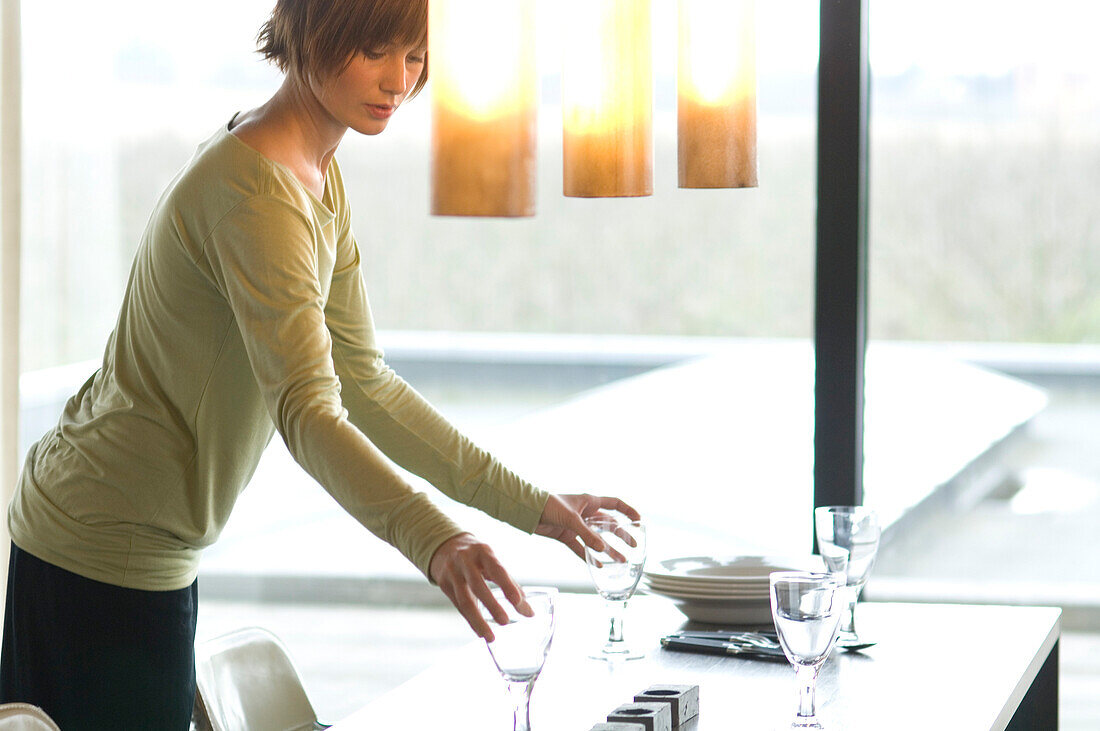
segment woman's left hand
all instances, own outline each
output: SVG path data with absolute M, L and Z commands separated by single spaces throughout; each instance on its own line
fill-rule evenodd
M 641 519 L 639 512 L 619 498 L 594 496 L 586 494 L 574 494 L 572 495 L 551 495 L 544 509 L 535 533 L 561 542 L 583 560 L 585 559 L 584 544 L 599 551 L 605 548 L 603 540 L 584 523 L 585 519 L 609 511 L 617 511 L 631 520 Z

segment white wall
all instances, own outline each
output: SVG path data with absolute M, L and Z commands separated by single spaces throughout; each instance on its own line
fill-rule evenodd
M 0 607 L 5 592 L 10 538 L 7 531 L 6 514 L 19 469 L 18 443 L 19 377 L 19 323 L 21 208 L 21 97 L 20 64 L 20 0 L 0 0 Z

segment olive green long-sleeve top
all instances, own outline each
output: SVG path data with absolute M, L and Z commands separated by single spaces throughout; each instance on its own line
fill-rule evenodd
M 393 462 L 422 477 L 449 496 L 531 533 L 549 495 L 525 482 L 462 436 L 385 364 L 376 340 L 341 175 L 334 159 L 328 171 L 323 199 L 318 200 L 291 172 L 243 143 L 225 126 L 201 146 L 159 200 L 135 258 L 119 318 L 106 348 L 102 366 L 67 403 L 58 424 L 30 450 L 8 515 L 14 543 L 43 560 L 92 579 L 130 588 L 167 591 L 189 585 L 196 576 L 201 549 L 215 541 L 276 429 L 299 464 L 365 527 L 397 548 L 425 574 L 436 548 L 461 530 L 423 495 L 407 484 Z

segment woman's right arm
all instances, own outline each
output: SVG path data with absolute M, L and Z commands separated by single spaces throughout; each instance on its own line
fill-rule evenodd
M 487 546 L 459 528 L 423 494 L 411 488 L 386 456 L 347 418 L 332 357 L 333 346 L 325 317 L 320 265 L 309 222 L 297 209 L 278 198 L 259 197 L 248 200 L 224 217 L 202 250 L 216 285 L 223 292 L 235 316 L 254 378 L 276 427 L 297 462 L 364 526 L 397 548 L 445 593 L 478 635 L 489 639 L 493 636 L 479 609 L 482 604 L 501 622 L 506 616 L 488 588 L 489 580 L 504 588 L 507 598 L 522 609 L 522 592 Z
M 272 420 L 293 456 L 343 507 L 372 532 L 396 547 L 430 578 L 430 562 L 442 543 L 463 532 L 421 493 L 413 489 L 376 446 L 348 420 L 340 398 L 340 386 L 331 357 L 332 345 L 325 318 L 320 266 L 310 221 L 288 201 L 262 194 L 243 201 L 220 221 L 202 249 L 213 281 L 226 298 L 235 316 L 253 375 Z

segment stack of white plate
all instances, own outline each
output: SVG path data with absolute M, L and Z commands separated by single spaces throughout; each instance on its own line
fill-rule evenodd
M 649 592 L 671 598 L 688 618 L 697 622 L 740 625 L 770 624 L 769 574 L 776 571 L 821 571 L 823 564 L 818 556 L 788 558 L 757 556 L 742 556 L 723 558 L 704 556 L 665 559 L 646 569 L 644 576 Z

